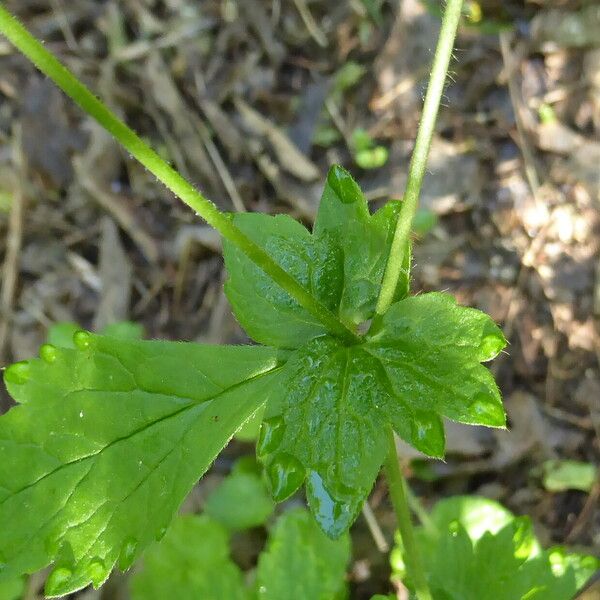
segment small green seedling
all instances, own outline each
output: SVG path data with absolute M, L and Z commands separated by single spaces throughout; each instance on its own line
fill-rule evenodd
M 209 600 L 301 600 L 317 599 L 342 600 L 347 597 L 346 568 L 350 558 L 350 544 L 349 535 L 334 541 L 327 538 L 319 529 L 307 511 L 297 508 L 285 512 L 276 522 L 250 581 L 230 558 L 228 531 L 217 521 L 207 516 L 186 515 L 175 519 L 164 538 L 158 543 L 152 544 L 145 553 L 141 568 L 130 580 L 132 600 L 162 600 L 167 597 Z
M 276 520 L 273 527 L 268 521 L 274 508 L 256 462 L 245 456 L 235 464 L 231 472 L 208 498 L 202 516 L 190 515 L 176 517 L 162 541 L 152 543 L 144 555 L 140 569 L 135 571 L 129 583 L 133 600 L 162 600 L 168 596 L 209 600 L 304 600 L 312 599 L 343 600 L 347 597 L 346 571 L 350 558 L 350 539 L 347 534 L 335 541 L 325 536 L 306 510 L 297 508 L 288 510 Z M 266 546 L 260 554 L 256 568 L 244 573 L 230 559 L 230 537 L 233 532 L 239 533 L 250 528 L 265 525 L 270 531 Z
M 430 521 L 416 531 L 417 542 L 423 555 L 427 556 L 426 575 L 433 597 L 445 600 L 558 600 L 571 599 L 600 566 L 600 561 L 594 557 L 568 553 L 561 546 L 543 550 L 534 534 L 530 520 L 526 517 L 516 517 L 496 502 L 475 496 L 449 498 L 438 503 L 430 515 Z M 393 574 L 411 589 L 413 584 L 406 570 L 402 540 L 398 538 L 391 557 Z
M 469 424 L 505 427 L 505 416 L 498 388 L 484 362 L 493 359 L 507 344 L 501 331 L 485 313 L 458 305 L 449 294 L 437 293 L 410 296 L 410 234 L 463 1 L 448 0 L 403 202 L 391 202 L 372 215 L 358 185 L 341 166 L 330 169 L 312 231 L 286 215 L 223 214 L 111 112 L 0 4 L 0 31 L 174 193 L 222 234 L 228 279 L 225 290 L 238 321 L 257 345 L 225 346 L 141 340 L 133 327 L 118 328 L 103 336 L 80 330 L 40 348 L 40 358 L 13 364 L 4 373 L 5 384 L 18 405 L 0 418 L 0 581 L 9 581 L 52 565 L 44 590 L 49 597 L 65 595 L 91 584 L 101 586 L 115 567 L 126 571 L 148 546 L 164 536 L 182 501 L 232 437 L 249 421 L 264 411 L 256 452 L 266 471 L 273 500 L 282 502 L 304 486 L 311 514 L 321 530 L 319 541 L 326 556 L 337 557 L 336 540 L 345 540 L 384 463 L 412 585 L 419 600 L 432 599 L 413 529 L 395 449 L 394 432 L 428 456 L 443 457 L 445 447 L 443 417 Z M 276 548 L 294 546 L 302 528 L 316 528 L 303 512 L 276 531 L 258 566 L 259 596 L 275 600 L 289 598 L 283 569 L 297 564 Z M 224 535 L 203 518 L 176 526 L 174 532 L 212 536 L 225 577 L 222 597 L 236 598 L 240 576 L 228 560 Z M 297 566 L 306 583 L 329 581 L 316 560 L 310 575 Z M 328 588 L 320 597 L 335 598 L 338 590 Z M 310 587 L 297 598 L 317 598 Z M 231 529 L 248 524 L 233 521 L 226 525 Z M 151 550 L 147 563 L 157 565 Z
M 352 148 L 355 162 L 360 167 L 367 170 L 380 168 L 385 165 L 389 157 L 389 153 L 386 147 L 381 145 L 377 145 L 375 141 L 368 133 L 365 129 L 357 128 L 352 132 Z

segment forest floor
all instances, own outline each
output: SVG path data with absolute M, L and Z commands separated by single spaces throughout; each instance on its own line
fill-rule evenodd
M 548 491 L 543 474 L 553 459 L 599 464 L 600 452 L 600 12 L 595 2 L 559 0 L 466 2 L 471 14 L 461 28 L 423 192 L 412 291 L 448 290 L 462 303 L 483 309 L 502 325 L 511 346 L 492 366 L 504 396 L 510 423 L 510 432 L 450 425 L 446 462 L 426 461 L 404 448 L 405 472 L 425 506 L 452 494 L 475 493 L 499 500 L 515 513 L 531 515 L 543 543 L 563 543 L 592 552 L 600 547 L 600 479 L 585 490 Z M 7 5 L 103 99 L 222 209 L 288 213 L 311 225 L 328 167 L 340 162 L 353 172 L 375 208 L 402 194 L 440 18 L 420 0 L 311 0 L 8 0 Z M 0 365 L 35 355 L 51 323 L 71 320 L 93 330 L 124 318 L 142 324 L 148 337 L 220 343 L 248 341 L 233 317 L 222 291 L 224 275 L 219 238 L 0 38 Z M 389 565 L 360 518 L 353 531 L 352 599 L 388 589 Z M 369 500 L 383 533 L 391 540 L 394 520 L 382 479 Z M 252 453 L 252 447 L 234 441 L 199 488 L 223 477 L 235 456 Z M 251 566 L 257 550 L 241 543 L 236 560 Z M 0 412 L 10 407 L 8 395 L 0 389 Z

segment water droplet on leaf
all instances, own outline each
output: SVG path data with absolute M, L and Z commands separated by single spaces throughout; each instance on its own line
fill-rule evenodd
M 5 382 L 20 385 L 24 384 L 30 379 L 30 364 L 26 361 L 22 361 L 10 365 L 5 371 L 4 376 Z
M 91 344 L 92 337 L 90 333 L 84 330 L 80 330 L 75 332 L 73 336 L 73 341 L 75 346 L 81 350 L 85 350 L 89 348 Z
M 281 502 L 291 496 L 303 483 L 305 476 L 305 470 L 302 464 L 294 457 L 285 453 L 281 453 L 274 458 L 267 470 L 271 485 L 273 499 L 277 502 Z
M 323 531 L 331 538 L 337 538 L 348 529 L 355 519 L 359 510 L 361 502 L 359 501 L 357 506 L 345 501 L 334 499 L 324 486 L 321 476 L 316 471 L 311 471 L 308 477 L 306 486 L 309 505 L 316 520 Z
M 45 584 L 45 595 L 50 596 L 59 596 L 64 595 L 70 591 L 68 585 L 68 584 L 71 579 L 73 574 L 70 569 L 63 567 L 59 567 L 52 571 L 48 577 Z
M 119 556 L 118 563 L 120 571 L 125 571 L 129 569 L 132 565 L 134 561 L 138 545 L 137 541 L 133 538 L 128 538 L 124 543 L 122 547 Z
M 274 418 L 264 420 L 261 426 L 258 443 L 257 444 L 257 456 L 262 457 L 271 453 L 275 452 L 281 443 L 285 429 L 284 421 L 282 417 L 272 417 Z
M 51 364 L 55 362 L 57 358 L 57 348 L 51 344 L 45 344 L 40 347 L 39 353 L 41 358 L 45 363 Z
M 101 559 L 95 559 L 91 561 L 86 570 L 86 575 L 90 580 L 94 588 L 96 589 L 102 585 L 107 578 L 109 573 L 104 563 Z

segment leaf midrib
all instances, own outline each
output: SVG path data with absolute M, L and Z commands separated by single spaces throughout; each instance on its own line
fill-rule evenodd
M 11 499 L 33 487 L 65 468 L 72 466 L 99 455 L 116 444 L 126 440 L 131 439 L 149 429 L 179 415 L 184 412 L 197 406 L 218 400 L 218 398 L 225 394 L 251 382 L 282 369 L 284 365 L 280 365 L 269 370 L 258 374 L 224 389 L 211 398 L 199 401 L 194 400 L 190 398 L 190 403 L 169 414 L 163 416 L 158 419 L 144 425 L 126 435 L 116 438 L 98 450 L 59 465 L 32 482 L 14 491 L 0 502 L 0 508 Z M 83 389 L 71 390 L 65 397 L 71 394 L 85 392 L 91 392 L 112 393 L 106 390 L 81 388 Z M 155 392 L 145 392 L 151 394 L 155 394 Z

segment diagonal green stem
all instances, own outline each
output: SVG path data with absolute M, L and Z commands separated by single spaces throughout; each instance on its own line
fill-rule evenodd
M 406 485 L 404 478 L 400 470 L 393 431 L 390 426 L 387 431 L 388 441 L 388 451 L 385 466 L 385 471 L 392 502 L 397 518 L 399 530 L 404 548 L 404 556 L 408 573 L 413 582 L 418 600 L 433 600 L 431 595 L 423 568 L 420 553 L 416 541 L 409 508 Z
M 301 284 L 278 265 L 266 252 L 243 233 L 232 221 L 230 217 L 223 213 L 197 190 L 144 142 L 140 137 L 112 112 L 20 23 L 4 6 L 0 3 L 0 30 L 41 72 L 47 76 L 86 112 L 95 119 L 134 157 L 162 182 L 169 189 L 225 238 L 237 246 L 258 266 L 302 306 L 335 334 L 351 344 L 359 339 L 351 328 L 342 322 L 325 306 L 310 294 Z
M 450 62 L 462 8 L 463 0 L 447 0 L 438 42 L 432 67 L 430 81 L 425 100 L 421 120 L 409 169 L 407 185 L 403 200 L 403 207 L 398 219 L 376 309 L 378 315 L 384 314 L 391 305 L 402 268 L 405 243 L 409 236 L 413 219 L 417 209 L 438 112 Z

